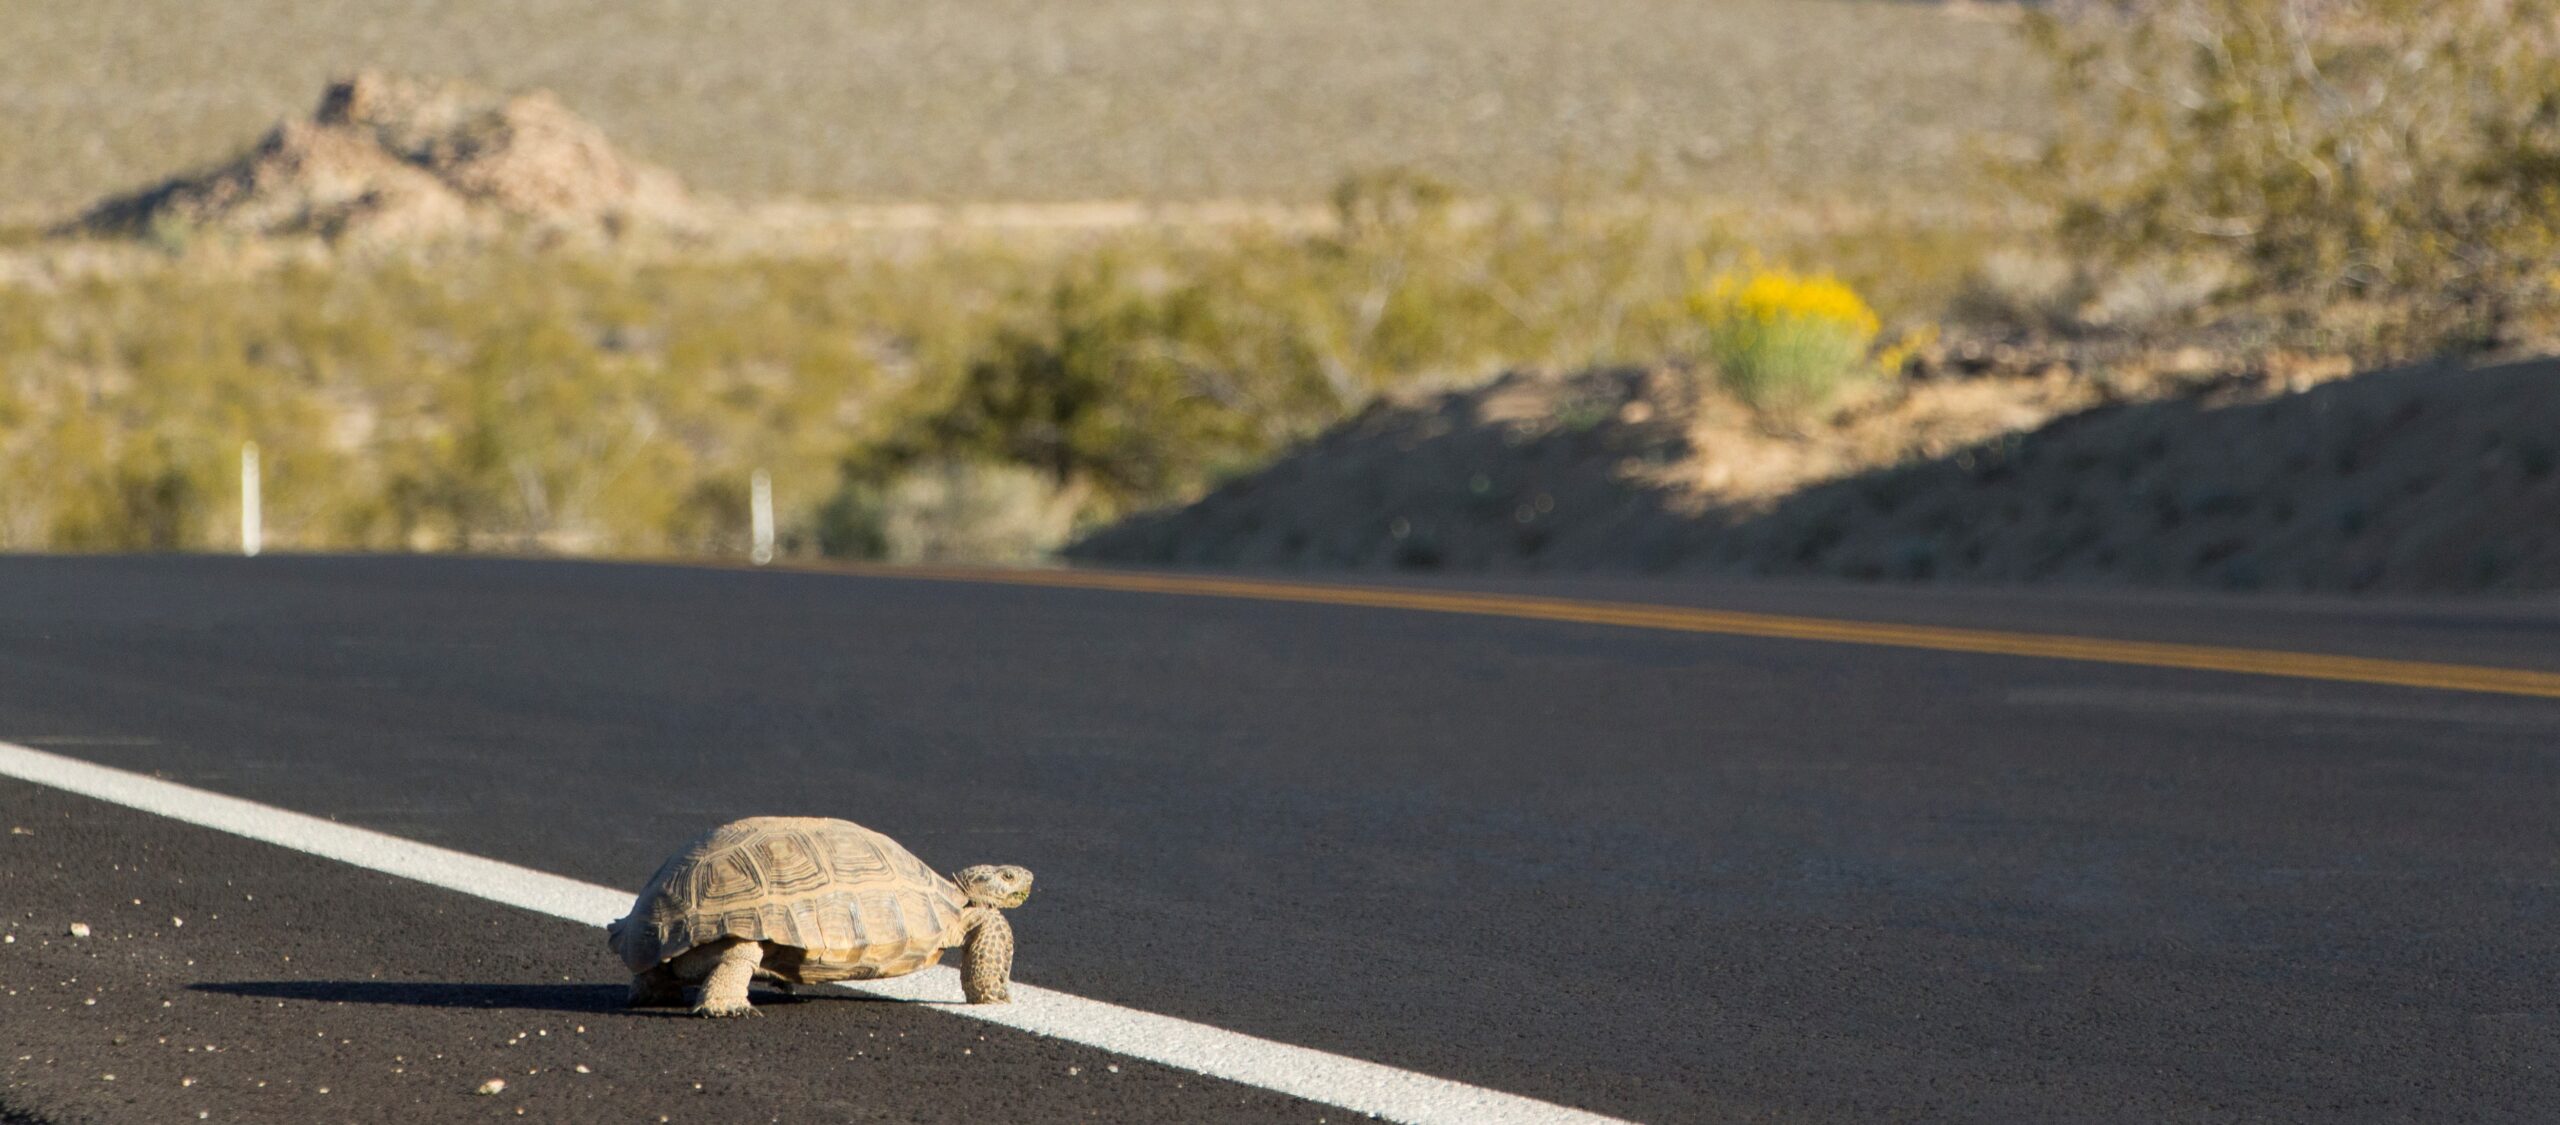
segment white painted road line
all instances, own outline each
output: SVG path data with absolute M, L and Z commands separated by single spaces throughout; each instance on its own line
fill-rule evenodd
M 1322 1051 L 1277 1042 L 1015 982 L 1011 1005 L 962 1004 L 957 971 L 940 967 L 907 977 L 845 986 L 893 999 L 936 1003 L 944 1011 L 1397 1121 L 1457 1125 L 1521 1123 L 1610 1123 L 1617 1119 Z M 635 894 L 338 823 L 10 743 L 0 743 L 0 774 L 535 912 L 600 927 L 628 912 Z M 599 962 L 609 961 L 598 941 Z

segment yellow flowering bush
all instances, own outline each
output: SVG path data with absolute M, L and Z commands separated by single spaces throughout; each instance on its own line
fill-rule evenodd
M 1690 311 L 1705 325 L 1708 351 L 1726 387 L 1757 406 L 1793 407 L 1817 404 L 1847 383 L 1873 371 L 1864 360 L 1881 327 L 1877 315 L 1856 292 L 1829 275 L 1799 275 L 1788 271 L 1752 268 L 1741 274 L 1724 274 L 1689 296 Z

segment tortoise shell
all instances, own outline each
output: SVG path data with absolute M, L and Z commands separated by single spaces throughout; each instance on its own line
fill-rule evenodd
M 612 925 L 609 940 L 635 974 L 646 971 L 702 945 L 731 937 L 768 943 L 763 970 L 783 979 L 810 983 L 902 975 L 936 964 L 943 950 L 964 939 L 963 911 L 969 906 L 963 890 L 886 836 L 845 820 L 757 816 L 715 827 L 668 860 L 639 894 L 630 915 Z

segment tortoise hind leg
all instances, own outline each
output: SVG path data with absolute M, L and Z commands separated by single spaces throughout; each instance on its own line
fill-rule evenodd
M 752 983 L 766 986 L 787 996 L 797 999 L 799 995 L 796 990 L 794 981 L 767 968 L 760 967 L 754 974 Z
M 709 1017 L 729 1017 L 759 1015 L 748 1000 L 748 988 L 764 956 L 761 942 L 733 939 L 718 953 L 718 962 L 704 982 L 700 998 L 692 1010 L 695 1015 Z
M 661 964 L 634 976 L 626 1006 L 635 1008 L 650 1007 L 683 1007 L 685 998 L 683 985 L 667 965 Z

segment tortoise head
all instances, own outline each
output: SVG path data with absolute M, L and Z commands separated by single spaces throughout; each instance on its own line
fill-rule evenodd
M 1032 873 L 1020 866 L 979 865 L 963 869 L 952 877 L 973 905 L 1007 909 L 1018 906 L 1029 896 L 1033 882 Z

